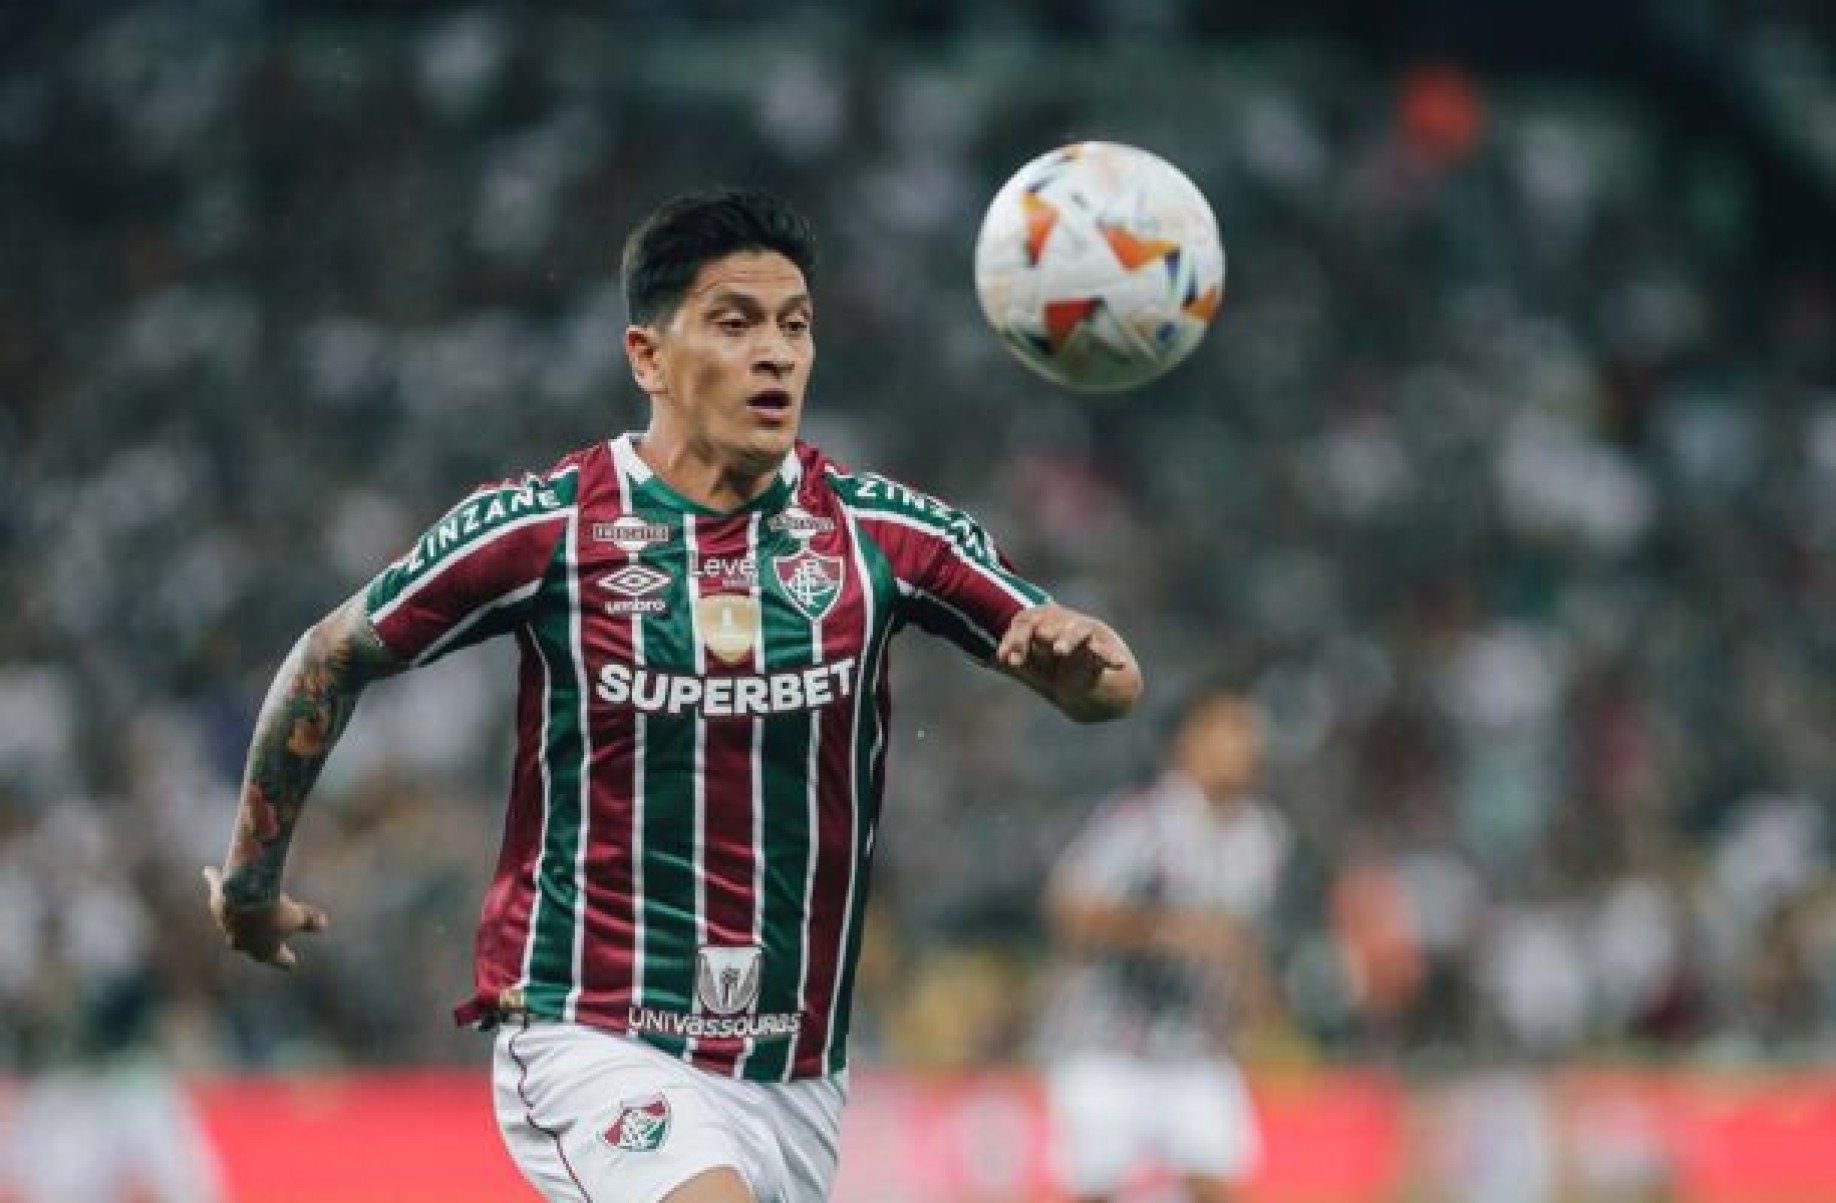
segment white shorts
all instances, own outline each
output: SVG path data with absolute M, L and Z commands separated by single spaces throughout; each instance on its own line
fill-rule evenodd
M 1241 1075 L 1234 1065 L 1222 1060 L 1159 1063 L 1104 1054 L 1074 1055 L 1046 1072 L 1054 1135 L 1054 1162 L 1061 1184 L 1074 1194 L 1114 1194 L 1141 1165 L 1156 1162 L 1183 1178 L 1206 1177 L 1238 1183 L 1253 1171 L 1261 1149 L 1253 1111 Z
M 720 1167 L 732 1167 L 748 1184 L 759 1203 L 813 1203 L 828 1198 L 839 1160 L 841 1115 L 846 1096 L 846 1074 L 786 1083 L 756 1083 L 711 1075 L 638 1040 L 576 1024 L 536 1021 L 504 1025 L 496 1039 L 493 1074 L 495 1111 L 507 1148 L 522 1172 L 551 1203 L 654 1203 L 695 1176 Z

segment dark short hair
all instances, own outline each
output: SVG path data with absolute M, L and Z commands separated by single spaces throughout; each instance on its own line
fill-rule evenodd
M 670 314 L 683 300 L 700 270 L 708 263 L 742 252 L 775 252 L 790 260 L 812 282 L 816 258 L 816 243 L 811 223 L 786 202 L 770 194 L 757 190 L 725 189 L 683 194 L 664 203 L 639 224 L 626 240 L 621 257 L 621 275 L 630 322 L 648 325 Z

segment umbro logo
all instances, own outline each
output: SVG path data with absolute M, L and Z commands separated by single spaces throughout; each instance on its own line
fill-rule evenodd
M 621 596 L 604 604 L 607 613 L 616 616 L 666 613 L 670 607 L 665 597 L 651 596 L 671 584 L 673 578 L 669 574 L 641 564 L 629 564 L 599 579 L 599 584 L 606 589 Z
M 641 597 L 655 592 L 667 586 L 672 580 L 669 574 L 644 565 L 632 564 L 621 568 L 602 578 L 599 583 L 603 587 L 627 597 Z

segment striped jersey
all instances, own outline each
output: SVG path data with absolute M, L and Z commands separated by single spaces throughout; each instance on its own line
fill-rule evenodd
M 487 1023 L 507 1010 L 629 1033 L 711 1072 L 771 1082 L 835 1073 L 845 1065 L 852 985 L 881 798 L 889 716 L 888 643 L 911 622 L 987 662 L 1013 615 L 1047 597 L 1010 569 L 980 525 L 960 511 L 878 475 L 850 473 L 800 441 L 764 493 L 737 511 L 715 512 L 685 499 L 649 470 L 631 434 L 575 452 L 546 473 L 484 487 L 457 505 L 368 586 L 367 612 L 381 638 L 402 659 L 416 665 L 497 634 L 514 636 L 520 650 L 516 752 L 502 846 L 476 935 L 474 995 L 456 1012 L 462 1021 Z
M 1194 781 L 1170 769 L 1142 791 L 1104 803 L 1059 860 L 1048 887 L 1055 896 L 1131 906 L 1217 914 L 1258 929 L 1273 910 L 1289 840 L 1285 823 L 1267 804 L 1248 796 L 1236 799 L 1224 810 L 1212 804 Z M 1058 1057 L 1073 1051 L 1103 1052 L 1166 1060 L 1225 1053 L 1236 981 L 1212 968 L 1151 952 L 1081 951 L 1063 964 L 1047 1004 L 1039 1039 L 1042 1053 Z

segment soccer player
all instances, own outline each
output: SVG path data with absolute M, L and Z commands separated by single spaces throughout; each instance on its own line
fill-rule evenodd
M 1104 803 L 1062 857 L 1047 888 L 1047 915 L 1064 960 L 1041 1026 L 1059 1176 L 1080 1202 L 1112 1198 L 1144 1164 L 1156 1161 L 1181 1177 L 1194 1203 L 1222 1203 L 1253 1168 L 1260 1145 L 1242 1078 L 1227 1055 L 1228 1032 L 1245 1011 L 1265 1014 L 1274 1001 L 1255 927 L 1273 901 L 1287 841 L 1284 823 L 1250 792 L 1260 760 L 1260 729 L 1253 705 L 1224 685 L 1208 683 L 1193 694 L 1175 720 L 1163 772 L 1141 791 Z
M 628 239 L 621 265 L 631 324 L 623 336 L 634 379 L 652 402 L 648 429 L 588 445 L 543 472 L 484 486 L 459 502 L 400 558 L 303 636 L 278 672 L 257 720 L 232 844 L 222 870 L 206 869 L 211 908 L 231 947 L 281 968 L 295 964 L 292 936 L 326 929 L 326 915 L 281 891 L 283 860 L 307 793 L 367 683 L 500 634 L 520 647 L 517 749 L 501 852 L 476 934 L 474 994 L 458 1009 L 459 1020 L 495 1029 L 494 1091 L 502 1135 L 523 1173 L 550 1199 L 602 1203 L 802 1203 L 827 1197 L 837 1164 L 852 986 L 879 813 L 888 730 L 888 641 L 913 623 L 1024 682 L 1077 721 L 1111 720 L 1130 710 L 1143 688 L 1135 658 L 1109 625 L 1061 606 L 1012 570 L 974 519 L 941 501 L 881 476 L 848 470 L 796 438 L 814 358 L 813 238 L 805 219 L 768 194 L 721 191 L 676 198 L 647 218 Z

